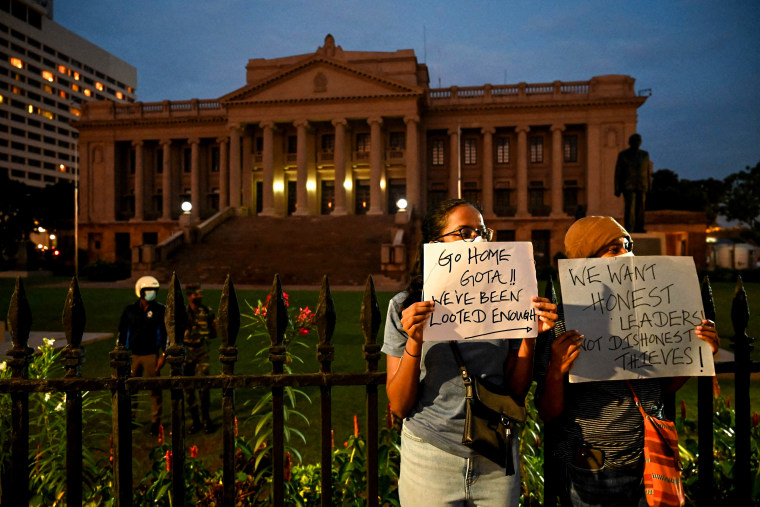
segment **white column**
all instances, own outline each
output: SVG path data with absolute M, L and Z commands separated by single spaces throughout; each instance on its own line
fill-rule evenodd
M 135 149 L 135 166 L 134 189 L 134 200 L 135 210 L 133 220 L 136 221 L 140 221 L 144 220 L 145 186 L 145 173 L 143 151 L 144 142 L 140 140 L 136 141 L 133 141 L 132 145 Z
M 266 121 L 259 124 L 263 132 L 262 167 L 262 175 L 263 179 L 262 184 L 262 210 L 261 215 L 266 216 L 275 216 L 276 212 L 274 202 L 274 122 L 270 121 Z
M 482 156 L 483 164 L 482 181 L 481 185 L 482 189 L 482 203 L 484 216 L 491 216 L 494 214 L 493 205 L 493 136 L 495 128 L 491 127 L 485 127 L 480 130 L 483 136 L 483 152 Z
M 191 193 L 192 215 L 196 221 L 199 220 L 201 212 L 200 183 L 199 150 L 200 139 L 196 138 L 193 138 L 189 140 L 191 148 Z
M 459 132 L 459 128 L 454 129 L 449 129 L 448 132 L 450 142 L 449 185 L 448 192 L 449 198 L 457 198 L 461 197 L 460 182 L 460 167 Z
M 219 206 L 220 210 L 226 209 L 229 205 L 229 163 L 227 138 L 218 138 L 217 141 L 219 144 L 220 156 L 219 165 L 220 163 L 219 186 Z
M 347 122 L 344 118 L 331 121 L 335 129 L 334 160 L 334 178 L 335 200 L 335 206 L 332 215 L 347 215 L 345 182 L 346 176 L 346 130 Z
M 517 158 L 517 204 L 516 217 L 525 217 L 529 216 L 528 207 L 528 157 L 527 132 L 531 129 L 527 126 L 522 125 L 515 128 L 518 135 Z
M 171 220 L 172 214 L 172 203 L 174 194 L 172 182 L 171 165 L 171 151 L 172 141 L 169 139 L 165 139 L 160 141 L 162 148 L 162 220 Z
M 419 136 L 418 129 L 420 120 L 419 116 L 409 116 L 404 118 L 406 126 L 406 145 L 405 149 L 406 177 L 406 198 L 408 205 L 408 210 L 416 210 L 422 213 L 421 206 L 420 183 L 419 150 Z
M 563 160 L 562 133 L 565 129 L 564 124 L 556 124 L 551 126 L 552 136 L 552 165 L 551 188 L 551 216 L 558 218 L 566 216 L 563 206 Z
M 381 128 L 382 122 L 382 117 L 371 117 L 366 120 L 370 126 L 370 208 L 367 214 L 372 215 L 383 214 L 383 197 L 385 193 L 381 187 L 381 183 L 383 175 L 383 153 L 382 132 Z
M 308 176 L 307 157 L 307 132 L 308 122 L 305 120 L 299 120 L 293 123 L 297 130 L 297 200 L 296 209 L 293 215 L 307 215 L 311 214 L 309 209 L 307 187 Z
M 229 204 L 231 207 L 238 208 L 241 206 L 241 157 L 240 150 L 241 134 L 240 130 L 236 125 L 230 128 L 230 152 L 229 157 L 230 161 L 229 188 Z

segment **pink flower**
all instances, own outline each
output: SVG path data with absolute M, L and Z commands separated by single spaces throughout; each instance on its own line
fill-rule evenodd
M 171 450 L 167 450 L 165 455 L 166 465 L 166 470 L 167 472 L 171 472 L 171 468 L 172 452 Z
M 198 452 L 198 447 L 195 445 L 194 445 L 190 447 L 190 457 L 193 459 L 197 458 Z

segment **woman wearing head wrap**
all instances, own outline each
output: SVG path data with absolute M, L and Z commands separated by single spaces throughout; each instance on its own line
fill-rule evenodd
M 465 389 L 456 360 L 448 343 L 424 341 L 423 334 L 425 323 L 434 309 L 434 302 L 421 300 L 423 279 L 422 252 L 424 244 L 434 242 L 471 241 L 490 241 L 493 232 L 485 227 L 481 213 L 475 205 L 463 199 L 450 199 L 442 202 L 430 211 L 424 219 L 417 260 L 411 271 L 409 288 L 392 299 L 389 306 L 382 350 L 387 356 L 387 376 L 386 389 L 393 413 L 404 418 L 401 446 L 401 465 L 399 481 L 399 497 L 402 506 L 473 505 L 503 506 L 518 505 L 520 493 L 518 442 L 513 438 L 513 456 L 516 471 L 515 475 L 505 476 L 505 468 L 489 460 L 462 444 L 465 412 Z M 532 382 L 534 339 L 516 340 L 479 340 L 459 342 L 458 347 L 471 375 L 498 385 L 504 385 L 515 398 L 524 398 Z M 536 311 L 539 332 L 551 329 L 557 319 L 556 308 L 547 298 L 534 297 L 532 304 Z
M 643 420 L 626 382 L 622 380 L 570 384 L 567 379 L 568 372 L 581 351 L 583 336 L 579 330 L 568 330 L 550 343 L 539 342 L 536 347 L 536 377 L 538 384 L 536 403 L 539 413 L 554 437 L 553 458 L 560 468 L 558 472 L 563 479 L 560 494 L 563 506 L 647 506 L 643 483 L 643 447 L 644 429 Z M 612 217 L 591 216 L 576 221 L 566 233 L 565 248 L 568 258 L 601 258 L 633 255 L 630 234 Z M 637 379 L 630 381 L 645 411 L 656 417 L 662 417 L 664 394 L 674 392 L 684 384 L 688 377 Z M 695 329 L 696 336 L 710 344 L 713 354 L 718 352 L 719 340 L 713 321 L 703 320 Z

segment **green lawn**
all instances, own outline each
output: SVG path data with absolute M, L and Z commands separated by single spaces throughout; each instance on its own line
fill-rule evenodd
M 333 342 L 336 352 L 332 371 L 359 372 L 367 368 L 362 356 L 363 338 L 360 331 L 359 318 L 363 291 L 341 291 L 333 293 L 337 310 L 338 319 Z M 99 288 L 83 287 L 81 291 L 87 314 L 86 332 L 115 332 L 122 309 L 135 299 L 131 288 Z M 25 285 L 33 316 L 33 330 L 61 330 L 61 315 L 69 280 L 55 279 L 61 286 L 50 286 L 52 279 L 27 279 Z M 333 417 L 336 445 L 340 445 L 353 430 L 353 415 L 358 413 L 361 419 L 365 411 L 363 388 L 337 388 L 333 390 Z M 299 408 L 311 422 L 310 426 L 299 425 L 307 438 L 307 446 L 298 445 L 308 462 L 317 462 L 319 454 L 319 402 L 317 389 L 306 389 L 313 403 Z M 734 288 L 733 284 L 717 283 L 712 286 L 717 310 L 717 323 L 725 348 L 730 348 L 732 330 L 730 322 L 730 309 Z M 113 340 L 87 344 L 83 375 L 90 377 L 111 376 L 107 353 L 115 346 Z M 261 372 L 254 357 L 255 352 L 267 344 L 263 342 L 255 343 L 246 339 L 248 332 L 244 327 L 238 337 L 239 359 L 235 369 L 239 373 Z M 760 284 L 746 284 L 751 314 L 748 335 L 757 337 L 760 330 Z M 197 443 L 203 455 L 218 456 L 218 433 L 208 436 L 202 434 L 189 436 L 190 444 Z M 312 335 L 309 349 L 302 349 L 296 353 L 306 362 L 297 370 L 307 372 L 319 371 L 316 356 L 316 336 Z M 308 306 L 315 310 L 318 298 L 318 291 L 288 291 L 291 305 L 298 307 Z M 250 431 L 250 423 L 243 422 L 250 409 L 245 403 L 258 393 L 238 391 L 236 395 L 241 431 Z M 246 300 L 254 306 L 259 299 L 265 299 L 267 291 L 237 290 L 242 312 L 247 312 Z M 13 280 L 0 279 L 0 310 L 6 313 L 13 288 Z M 692 380 L 679 392 L 678 397 L 696 410 L 696 382 Z M 760 381 L 755 380 L 752 386 L 752 411 L 760 411 Z M 135 432 L 135 445 L 142 448 L 150 445 L 151 438 L 143 430 Z M 217 307 L 220 296 L 220 290 L 206 290 L 204 299 L 207 304 Z M 220 423 L 221 405 L 220 397 L 212 395 L 212 415 Z M 217 347 L 212 345 L 211 369 L 213 375 L 220 372 Z M 733 379 L 721 379 L 722 394 L 733 397 Z M 378 293 L 383 322 L 391 293 Z M 168 422 L 169 394 L 165 393 L 164 403 L 165 411 L 164 420 Z M 381 419 L 387 401 L 381 388 Z M 754 350 L 753 355 L 754 360 L 760 360 L 760 351 Z M 140 416 L 138 420 L 148 422 L 147 413 Z M 159 293 L 159 300 L 165 300 L 166 291 Z M 382 343 L 382 326 L 377 340 Z M 386 368 L 383 359 L 379 368 Z M 162 373 L 168 375 L 168 367 Z M 147 395 L 143 396 L 147 407 Z

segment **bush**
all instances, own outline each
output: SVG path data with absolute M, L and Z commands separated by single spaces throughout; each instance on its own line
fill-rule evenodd
M 114 281 L 126 279 L 131 276 L 131 264 L 122 262 L 107 262 L 98 260 L 84 267 L 81 274 L 87 279 L 91 281 Z

